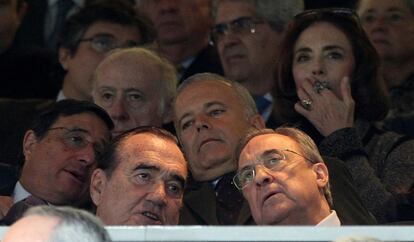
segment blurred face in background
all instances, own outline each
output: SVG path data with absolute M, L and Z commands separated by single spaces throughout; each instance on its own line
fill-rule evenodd
M 166 92 L 164 87 L 161 67 L 157 64 L 133 53 L 125 54 L 125 53 L 109 60 L 104 62 L 98 68 L 94 82 L 92 94 L 94 102 L 107 111 L 114 123 L 113 135 L 116 136 L 128 130 L 136 127 L 149 125 L 159 127 L 163 126 L 164 120 L 164 112 L 166 109 L 164 92 Z
M 199 41 L 201 39 L 206 39 L 211 25 L 210 10 L 210 0 L 144 0 L 139 6 L 141 10 L 147 14 L 152 21 L 157 32 L 157 39 L 159 43 L 167 45 L 184 42 Z
M 360 2 L 358 10 L 362 25 L 376 49 L 382 59 L 391 60 L 403 61 L 409 58 L 414 58 L 414 16 L 412 10 L 407 5 L 406 0 L 364 0 Z
M 115 48 L 137 46 L 141 41 L 141 35 L 139 31 L 136 27 L 127 25 L 122 25 L 114 23 L 98 21 L 92 24 L 86 31 L 75 52 L 73 54 L 69 49 L 60 48 L 59 53 L 59 59 L 62 66 L 67 72 L 63 88 L 66 89 L 70 89 L 72 94 L 75 95 L 73 98 L 90 100 L 91 92 L 92 88 L 91 79 L 93 72 L 109 51 Z
M 12 44 L 15 37 L 16 32 L 20 25 L 22 19 L 23 19 L 26 9 L 26 4 L 22 3 L 18 8 L 17 0 L 0 0 L 0 54 L 10 48 Z
M 227 33 L 218 35 L 215 41 L 225 73 L 228 78 L 242 83 L 246 81 L 254 82 L 256 80 L 266 79 L 267 76 L 272 76 L 273 71 L 276 61 L 277 49 L 281 40 L 282 34 L 271 29 L 270 25 L 263 20 L 256 18 L 256 8 L 252 2 L 244 1 L 221 1 L 218 7 L 213 31 L 221 25 L 227 25 L 232 23 L 241 25 L 243 20 L 247 20 L 255 23 L 254 34 L 250 28 L 245 28 L 237 32 L 230 29 Z

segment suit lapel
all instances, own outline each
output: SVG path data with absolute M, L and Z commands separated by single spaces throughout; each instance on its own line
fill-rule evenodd
M 216 197 L 213 190 L 207 182 L 202 182 L 200 189 L 194 190 L 188 193 L 188 195 L 184 197 L 184 203 L 192 212 L 196 214 L 202 219 L 205 224 L 212 225 L 218 225 L 218 221 L 216 215 Z

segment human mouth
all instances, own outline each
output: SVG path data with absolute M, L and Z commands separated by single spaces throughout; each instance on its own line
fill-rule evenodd
M 79 183 L 82 184 L 84 184 L 86 180 L 86 173 L 82 171 L 78 170 L 66 170 L 67 173 Z
M 219 142 L 219 141 L 218 139 L 210 138 L 211 139 L 206 139 L 201 142 L 199 146 L 199 150 L 206 145 L 210 144 L 214 142 Z
M 156 214 L 148 211 L 145 211 L 141 213 L 143 216 L 147 218 L 151 221 L 153 221 L 153 224 L 162 224 L 161 219 L 160 221 L 159 215 Z
M 267 195 L 266 193 L 262 200 L 263 202 L 264 203 L 275 196 L 276 195 L 280 194 L 280 192 L 278 191 L 270 191 L 272 192 L 268 192 Z

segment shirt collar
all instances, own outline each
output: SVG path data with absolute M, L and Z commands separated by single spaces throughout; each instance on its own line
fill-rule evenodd
M 16 203 L 30 196 L 31 194 L 23 187 L 19 181 L 16 184 L 12 195 L 13 203 Z
M 341 223 L 335 211 L 333 209 L 330 214 L 317 224 L 316 226 L 321 227 L 319 226 L 326 227 L 338 227 L 342 224 Z

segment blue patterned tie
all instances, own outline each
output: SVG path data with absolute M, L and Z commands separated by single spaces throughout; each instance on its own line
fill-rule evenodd
M 264 111 L 268 108 L 271 103 L 269 100 L 268 100 L 263 96 L 254 96 L 254 98 L 256 105 L 257 108 L 259 113 L 262 114 L 263 114 Z

